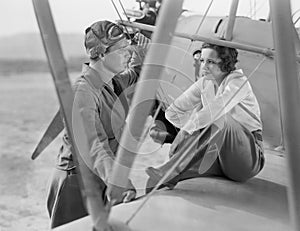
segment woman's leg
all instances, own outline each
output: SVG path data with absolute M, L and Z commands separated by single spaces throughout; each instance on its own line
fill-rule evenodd
M 227 115 L 226 122 L 222 131 L 223 141 L 220 149 L 219 158 L 220 166 L 225 176 L 232 180 L 241 182 L 245 181 L 259 173 L 262 167 L 264 161 L 263 152 L 260 146 L 259 148 L 257 141 L 252 133 L 247 129 L 233 119 Z
M 199 161 L 192 163 L 193 165 L 177 176 L 175 182 L 193 177 L 208 176 L 224 176 L 232 180 L 242 182 L 247 180 L 258 174 L 263 167 L 264 161 L 262 142 L 257 140 L 251 132 L 231 117 L 227 115 L 223 128 L 218 131 L 214 125 L 210 126 L 211 134 L 209 141 L 209 147 L 216 146 L 218 151 L 217 157 L 207 161 L 210 149 L 208 149 L 203 155 L 203 151 L 199 151 L 199 153 L 202 157 Z M 200 143 L 205 146 L 201 141 Z
M 174 187 L 179 180 L 185 179 L 194 177 L 201 176 L 198 169 L 201 161 L 206 152 L 209 145 L 211 134 L 214 130 L 213 128 L 209 128 L 204 132 L 200 130 L 196 132 L 178 145 L 174 154 L 166 163 L 161 166 L 157 168 L 150 167 L 146 169 L 146 173 L 150 176 L 147 183 L 146 188 L 146 192 L 149 192 L 158 182 L 174 165 L 183 155 L 185 155 L 178 165 L 167 178 L 162 186 L 166 186 L 170 188 Z M 217 157 L 210 165 L 205 174 L 217 175 L 221 175 L 221 170 L 219 166 L 218 162 L 216 162 Z M 199 139 L 200 133 L 202 135 Z
M 180 145 L 175 154 L 168 162 L 156 169 L 151 167 L 146 170 L 147 174 L 150 176 L 146 187 L 152 188 L 173 165 L 180 157 L 185 150 L 193 143 L 195 139 L 199 139 L 197 147 L 197 150 L 193 149 L 167 179 L 164 186 L 176 185 L 177 182 L 184 179 L 203 176 L 225 176 L 236 181 L 244 181 L 256 175 L 262 169 L 263 159 L 262 150 L 260 151 L 255 139 L 250 131 L 243 127 L 230 116 L 227 116 L 222 129 L 217 130 L 215 125 L 213 125 L 199 138 L 201 131 L 197 132 L 192 136 L 185 143 Z M 219 155 L 216 155 L 215 159 L 212 158 L 210 163 L 205 163 L 209 149 L 207 149 L 213 145 L 217 145 Z

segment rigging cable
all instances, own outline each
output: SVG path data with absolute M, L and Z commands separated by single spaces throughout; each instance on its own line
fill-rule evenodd
M 198 34 L 199 31 L 204 21 L 207 16 L 209 9 L 210 9 L 212 4 L 214 0 L 211 0 L 201 20 L 196 30 L 196 33 L 194 34 Z M 190 44 L 189 44 L 188 48 L 187 48 L 183 58 L 185 58 L 186 54 L 190 51 L 190 49 L 194 41 L 195 40 L 191 40 Z
M 160 110 L 163 106 L 163 101 L 164 101 L 168 104 L 166 105 L 170 105 L 170 104 L 166 95 L 167 95 L 164 91 L 160 83 L 159 84 L 159 88 L 161 89 L 162 95 L 160 96 L 161 100 L 160 101 L 158 107 L 157 107 L 153 116 L 150 123 L 144 131 L 139 142 L 140 143 L 139 147 L 141 147 L 142 144 L 145 140 L 148 133 L 155 122 Z M 176 73 L 173 77 L 171 82 L 169 83 L 173 84 L 176 78 Z M 176 131 L 179 129 L 175 128 Z
M 292 17 L 293 19 L 295 15 L 299 12 L 300 12 L 300 9 L 296 10 L 292 15 Z M 300 16 L 295 20 L 296 21 L 292 23 L 296 26 L 297 22 L 300 20 Z
M 249 13 L 248 14 L 250 19 L 252 17 L 253 13 L 252 4 L 252 0 L 250 0 L 249 3 Z
M 163 99 L 169 106 L 171 104 L 169 103 L 165 93 L 164 92 L 161 86 L 161 84 L 159 84 L 159 88 L 161 89 L 162 93 L 162 95 L 160 97 L 162 100 L 160 101 L 158 106 L 151 120 L 149 125 L 145 128 L 141 136 L 141 140 L 140 138 L 139 143 L 138 151 L 140 147 L 141 147 L 145 140 L 147 136 L 147 135 L 155 122 L 157 117 L 159 113 L 159 112 L 163 106 Z M 179 129 L 175 128 L 176 131 Z
M 111 0 L 112 3 L 117 13 L 119 18 L 120 18 L 121 24 L 124 25 L 123 21 L 124 23 L 124 20 L 122 18 L 120 13 L 117 8 L 115 2 L 114 4 L 114 0 Z M 134 41 L 135 43 L 134 38 L 131 37 L 129 32 L 126 26 L 122 27 L 124 28 L 127 34 L 128 35 L 131 42 L 132 45 Z M 128 23 L 129 21 L 130 23 L 129 18 L 125 10 L 121 1 L 119 0 L 119 2 L 121 6 L 128 21 Z M 138 52 L 137 51 L 136 54 L 139 58 L 141 61 L 142 59 L 141 55 Z
M 256 7 L 256 14 L 262 10 L 263 8 L 264 10 L 267 3 L 265 0 L 263 3 L 262 1 L 260 5 Z
M 119 5 L 120 4 L 124 14 L 128 21 L 130 21 L 130 19 L 126 12 L 126 11 L 121 0 L 117 0 L 119 1 Z
M 264 62 L 267 58 L 265 56 L 258 64 L 241 86 L 235 93 L 226 103 L 216 114 L 211 121 L 203 130 L 200 134 L 198 139 L 196 139 L 190 144 L 189 145 L 185 151 L 169 170 L 164 175 L 155 186 L 149 194 L 147 194 L 145 199 L 135 211 L 129 218 L 126 222 L 127 226 L 131 220 L 132 222 L 132 220 L 142 208 L 151 197 L 154 193 L 159 187 L 176 168 L 180 163 L 187 155 L 191 149 L 195 146 L 198 141 L 209 128 L 213 123 L 215 120 L 222 112 L 225 108 L 233 99 L 240 91 L 243 87 L 258 69 Z M 210 140 L 215 137 L 213 135 L 210 139 Z
M 120 20 L 122 24 L 124 20 L 122 18 L 114 2 L 114 0 L 111 0 L 112 3 L 115 9 L 117 14 L 119 15 L 117 16 L 121 19 Z M 130 35 L 128 30 L 126 26 L 124 26 L 125 29 L 127 34 Z M 125 15 L 128 19 L 128 16 L 125 11 Z

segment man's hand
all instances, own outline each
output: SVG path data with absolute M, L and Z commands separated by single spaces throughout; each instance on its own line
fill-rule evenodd
M 182 143 L 186 138 L 190 136 L 189 133 L 183 130 L 180 130 L 176 136 L 170 148 L 169 154 L 169 158 L 170 158 L 174 155 L 178 148 L 178 145 Z
M 136 195 L 136 191 L 131 189 L 130 189 L 126 191 L 121 195 L 125 196 L 123 198 L 123 203 L 126 203 L 131 201 L 135 199 Z
M 126 203 L 131 201 L 135 199 L 136 195 L 136 190 L 130 180 L 129 181 L 127 188 L 124 188 L 116 185 L 110 184 L 108 185 L 108 189 L 107 196 L 112 205 L 115 205 L 121 203 Z
M 134 37 L 133 39 L 137 44 L 139 46 L 147 50 L 151 41 L 150 39 L 145 36 L 142 33 L 138 32 L 137 32 Z
M 150 129 L 149 133 L 150 137 L 154 140 L 153 141 L 162 145 L 163 145 L 168 134 L 168 132 L 163 130 L 156 127 L 155 127 L 151 129 Z

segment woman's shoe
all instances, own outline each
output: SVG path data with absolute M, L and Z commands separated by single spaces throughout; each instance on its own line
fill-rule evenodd
M 148 193 L 152 191 L 152 190 L 162 178 L 164 176 L 159 169 L 153 168 L 154 167 L 149 167 L 145 170 L 149 178 L 146 184 L 146 193 Z M 160 185 L 158 188 L 159 189 L 166 187 L 169 189 L 173 189 L 176 185 L 176 183 L 172 183 L 171 181 L 167 182 L 166 182 Z

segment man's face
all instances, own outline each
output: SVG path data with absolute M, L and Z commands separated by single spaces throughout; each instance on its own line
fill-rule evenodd
M 120 72 L 126 69 L 131 56 L 131 54 L 129 50 L 129 41 L 125 39 L 123 39 L 112 46 L 108 48 L 108 49 L 103 58 L 103 63 L 106 68 L 115 74 Z

